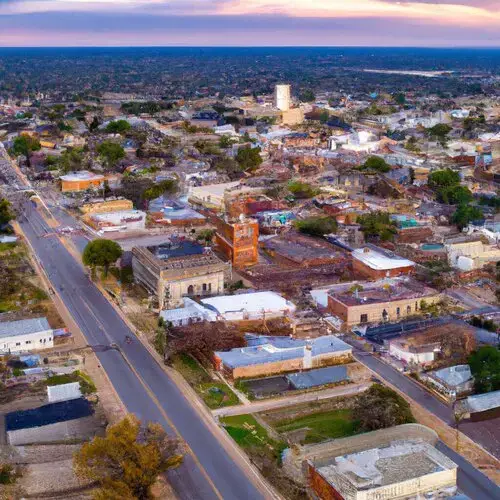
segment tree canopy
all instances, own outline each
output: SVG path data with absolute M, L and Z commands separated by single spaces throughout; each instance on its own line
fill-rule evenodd
M 110 265 L 116 262 L 122 256 L 122 250 L 119 244 L 114 241 L 105 239 L 97 239 L 88 243 L 85 248 L 82 255 L 82 260 L 85 265 L 92 268 L 99 267 L 103 267 L 105 275 L 107 275 Z
M 438 170 L 430 173 L 428 177 L 428 185 L 431 189 L 436 190 L 449 187 L 455 186 L 460 184 L 460 177 L 459 173 L 449 168 L 446 169 Z
M 74 457 L 74 469 L 77 476 L 88 481 L 97 482 L 99 488 L 94 496 L 95 500 L 118 500 L 129 499 L 146 500 L 152 498 L 151 488 L 156 481 L 159 474 L 169 469 L 178 467 L 182 463 L 183 457 L 177 452 L 178 442 L 169 438 L 160 424 L 149 423 L 146 427 L 141 426 L 141 422 L 134 415 L 129 415 L 120 422 L 108 428 L 105 437 L 96 437 L 90 442 L 84 444 Z
M 388 213 L 380 211 L 376 211 L 370 213 L 364 214 L 357 217 L 356 222 L 361 225 L 361 230 L 367 238 L 379 238 L 384 241 L 392 240 L 396 232 L 396 225 Z
M 302 220 L 295 222 L 295 227 L 302 233 L 310 235 L 316 237 L 321 237 L 327 234 L 336 233 L 337 229 L 337 222 L 335 218 L 328 216 L 323 217 L 312 217 Z
M 0 229 L 5 225 L 15 218 L 15 215 L 12 209 L 11 203 L 6 199 L 4 198 L 0 198 Z
M 468 360 L 472 375 L 474 376 L 474 384 L 476 392 L 482 393 L 500 390 L 500 351 L 497 347 L 491 346 L 483 346 L 469 356 L 469 360 Z
M 96 149 L 98 153 L 103 159 L 108 167 L 111 168 L 115 166 L 119 161 L 125 157 L 125 151 L 121 145 L 111 141 L 104 141 L 98 145 Z
M 132 128 L 128 121 L 122 119 L 122 120 L 113 121 L 109 122 L 107 126 L 106 127 L 106 132 L 110 133 L 114 133 L 123 134 Z
M 319 189 L 316 188 L 307 183 L 302 182 L 297 180 L 291 180 L 288 185 L 288 190 L 293 194 L 295 198 L 304 199 L 311 198 L 315 196 L 319 193 Z
M 471 222 L 475 220 L 479 220 L 483 218 L 483 214 L 481 210 L 476 207 L 464 204 L 462 204 L 457 207 L 451 218 L 451 222 L 457 225 L 458 229 L 462 229 L 465 227 Z
M 370 388 L 357 397 L 353 411 L 356 418 L 360 423 L 363 430 L 367 431 L 371 431 L 403 424 L 415 422 L 411 409 L 407 401 L 393 390 L 380 384 L 373 384 Z
M 160 182 L 153 185 L 145 190 L 143 194 L 143 197 L 148 200 L 152 200 L 157 198 L 166 193 L 171 193 L 175 192 L 177 188 L 177 184 L 175 180 L 169 179 Z
M 263 161 L 260 155 L 261 150 L 260 147 L 255 148 L 247 147 L 240 148 L 235 158 L 241 169 L 245 171 L 254 171 L 261 165 Z
M 314 102 L 316 98 L 314 91 L 310 89 L 305 89 L 300 93 L 299 97 L 300 101 L 305 102 Z
M 435 139 L 443 145 L 447 144 L 446 143 L 447 137 L 449 133 L 450 133 L 452 129 L 448 124 L 439 123 L 427 129 L 426 128 L 427 133 L 430 137 Z
M 371 156 L 358 168 L 361 170 L 366 170 L 381 173 L 389 172 L 391 169 L 390 165 L 381 157 L 377 156 Z
M 27 160 L 28 166 L 30 166 L 30 157 L 32 152 L 40 150 L 41 146 L 39 140 L 30 136 L 20 135 L 14 139 L 12 150 L 16 156 L 23 155 L 25 156 Z

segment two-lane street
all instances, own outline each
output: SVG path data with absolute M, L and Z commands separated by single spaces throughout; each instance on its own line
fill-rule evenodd
M 136 341 L 129 345 L 125 343 L 125 337 L 134 335 L 113 307 L 89 279 L 82 268 L 57 238 L 47 238 L 41 237 L 51 231 L 36 209 L 27 209 L 27 218 L 19 222 L 41 265 L 90 345 L 109 345 L 116 342 L 121 351 L 109 350 L 97 353 L 100 362 L 128 410 L 143 420 L 159 422 L 172 434 L 175 428 L 185 441 L 192 452 L 185 455 L 185 462 L 180 468 L 169 473 L 169 479 L 177 495 L 186 499 L 203 498 L 246 499 L 269 498 L 273 493 L 252 469 L 235 460 L 190 402 L 181 392 L 179 388 L 140 342 Z

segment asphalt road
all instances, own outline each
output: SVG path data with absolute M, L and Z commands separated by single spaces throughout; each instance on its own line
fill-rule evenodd
M 451 408 L 447 405 L 430 394 L 416 383 L 392 367 L 381 361 L 369 353 L 353 348 L 356 359 L 378 374 L 382 378 L 406 394 L 412 399 L 450 425 L 454 425 Z M 441 442 L 436 446 L 459 466 L 458 481 L 459 488 L 473 500 L 488 500 L 500 498 L 500 488 L 486 476 L 461 456 Z M 465 432 L 463 423 L 460 429 L 475 441 L 483 445 L 487 449 L 489 448 L 479 439 L 482 434 L 487 437 L 487 433 L 482 433 L 480 426 L 487 425 L 496 425 L 492 420 L 493 424 L 485 422 L 475 423 L 475 433 Z
M 38 259 L 49 278 L 91 346 L 108 346 L 115 342 L 124 354 L 116 350 L 105 350 L 96 353 L 101 364 L 128 410 L 144 421 L 160 422 L 171 435 L 174 426 L 192 451 L 186 454 L 184 464 L 179 468 L 169 473 L 169 480 L 177 495 L 183 499 L 256 499 L 269 497 L 259 480 L 253 477 L 253 470 L 244 470 L 231 457 L 174 382 L 138 340 L 129 345 L 125 343 L 125 337 L 134 335 L 112 306 L 89 279 L 81 267 L 57 238 L 42 236 L 53 231 L 47 225 L 37 210 L 32 208 L 27 210 L 27 219 L 20 221 L 22 228 L 35 251 Z

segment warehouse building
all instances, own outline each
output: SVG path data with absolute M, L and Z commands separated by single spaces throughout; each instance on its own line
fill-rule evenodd
M 53 332 L 46 318 L 42 317 L 39 318 L 27 319 L 15 321 L 3 322 L 0 323 L 0 354 L 16 353 L 50 348 L 54 346 L 53 339 Z

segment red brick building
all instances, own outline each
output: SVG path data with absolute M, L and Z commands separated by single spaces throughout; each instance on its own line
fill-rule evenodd
M 241 267 L 254 264 L 258 262 L 258 245 L 259 227 L 257 221 L 250 219 L 244 219 L 238 222 L 231 223 L 227 222 L 222 219 L 215 220 L 216 230 L 215 238 L 217 246 L 232 263 L 235 267 Z

